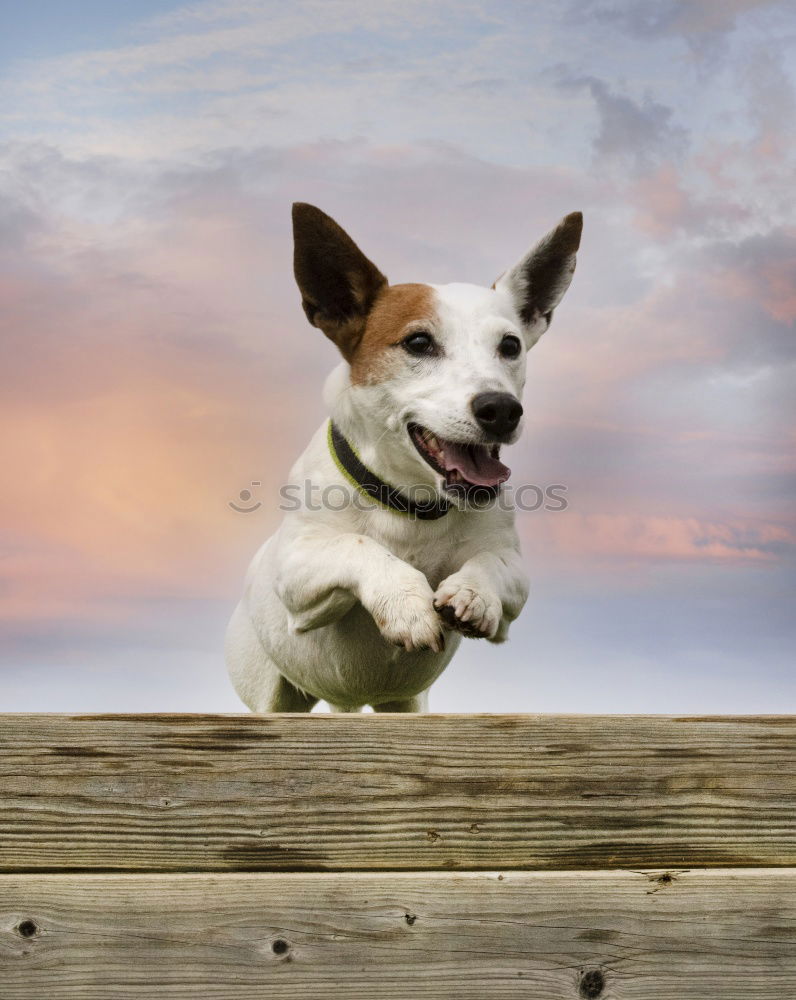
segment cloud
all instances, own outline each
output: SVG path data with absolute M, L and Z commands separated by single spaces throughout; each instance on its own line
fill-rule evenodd
M 791 335 L 787 335 L 784 329 L 777 339 L 778 348 L 775 357 L 796 360 L 796 348 L 792 334 L 792 328 L 796 321 L 796 228 L 780 228 L 768 233 L 749 237 L 737 243 L 725 243 L 715 246 L 710 276 L 716 292 L 734 303 L 751 303 L 782 327 L 791 328 Z
M 380 3 L 377 10 L 358 0 L 323 3 L 318 0 L 303 0 L 295 5 L 203 4 L 180 8 L 165 17 L 136 25 L 140 41 L 12 65 L 5 81 L 5 99 L 0 119 L 16 137 L 47 140 L 56 134 L 61 147 L 80 154 L 122 155 L 137 160 L 192 157 L 209 149 L 291 145 L 316 141 L 320 136 L 351 138 L 365 134 L 380 142 L 460 137 L 480 121 L 476 150 L 487 135 L 509 147 L 518 141 L 495 121 L 506 97 L 506 88 L 483 87 L 481 81 L 494 78 L 494 66 L 507 59 L 513 38 L 510 24 L 504 24 L 487 2 L 429 4 L 421 0 Z M 547 101 L 544 89 L 506 77 L 515 101 L 534 99 L 534 116 L 544 116 Z M 544 144 L 539 136 L 526 129 L 519 141 Z
M 629 5 L 618 0 L 583 0 L 573 5 L 573 12 L 610 24 L 615 24 L 632 34 L 642 38 L 658 38 L 668 35 L 680 36 L 691 40 L 729 32 L 735 27 L 738 18 L 750 12 L 781 5 L 777 0 L 723 0 L 722 4 L 710 0 L 641 0 Z
M 604 80 L 591 76 L 563 78 L 559 85 L 565 89 L 584 87 L 590 92 L 598 112 L 598 130 L 593 142 L 593 151 L 597 160 L 625 161 L 641 169 L 662 158 L 677 159 L 686 147 L 688 133 L 686 129 L 674 123 L 672 109 L 654 100 L 648 95 L 638 102 L 626 95 L 613 91 Z
M 587 563 L 595 557 L 624 565 L 635 563 L 646 565 L 674 560 L 704 563 L 757 563 L 776 562 L 783 553 L 792 553 L 796 540 L 796 533 L 786 525 L 748 520 L 719 523 L 669 516 L 614 514 L 572 514 L 568 512 L 558 517 L 549 517 L 546 523 L 555 551 Z
M 766 163 L 776 163 L 783 160 L 793 162 L 793 145 L 791 138 L 796 122 L 796 96 L 792 79 L 786 71 L 783 64 L 787 56 L 776 48 L 763 47 L 753 53 L 738 71 L 748 97 L 750 119 L 756 124 L 755 153 Z
M 738 188 L 721 193 L 697 194 L 681 167 L 671 162 L 664 162 L 656 167 L 652 167 L 629 182 L 627 188 L 628 203 L 634 207 L 634 224 L 653 241 L 664 243 L 686 234 L 692 238 L 726 237 L 759 225 L 760 219 Z

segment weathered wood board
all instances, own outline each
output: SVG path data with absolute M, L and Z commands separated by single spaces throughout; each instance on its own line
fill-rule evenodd
M 341 1000 L 445 1000 L 602 998 L 609 1000 L 782 1000 L 796 995 L 796 870 L 757 869 L 659 872 L 501 873 L 407 873 L 0 876 L 0 994 L 4 1000 L 127 1000 L 131 998 L 194 998 L 222 1000 L 290 1000 L 331 996 Z
M 208 872 L 225 871 L 471 870 L 501 868 L 545 870 L 634 868 L 796 866 L 796 717 L 686 717 L 475 715 L 88 716 L 0 715 L 0 871 Z

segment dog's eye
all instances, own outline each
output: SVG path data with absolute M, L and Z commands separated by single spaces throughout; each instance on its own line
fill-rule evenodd
M 406 337 L 401 343 L 404 349 L 409 353 L 416 356 L 428 356 L 436 354 L 436 345 L 434 340 L 430 334 L 423 332 L 415 332 Z
M 521 343 L 518 337 L 511 335 L 505 335 L 499 345 L 498 350 L 501 356 L 508 359 L 512 359 L 519 356 L 521 349 Z

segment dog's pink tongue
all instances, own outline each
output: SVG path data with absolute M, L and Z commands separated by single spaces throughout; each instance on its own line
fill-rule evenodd
M 486 447 L 480 446 L 468 446 L 450 442 L 441 442 L 443 449 L 443 458 L 445 467 L 448 471 L 457 470 L 467 482 L 476 485 L 494 487 L 504 482 L 510 477 L 510 470 L 497 459 L 491 455 Z

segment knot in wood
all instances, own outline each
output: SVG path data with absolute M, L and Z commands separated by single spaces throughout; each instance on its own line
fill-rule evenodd
M 584 972 L 581 976 L 579 984 L 579 995 L 588 1000 L 594 1000 L 602 994 L 605 983 L 603 972 L 598 969 Z

